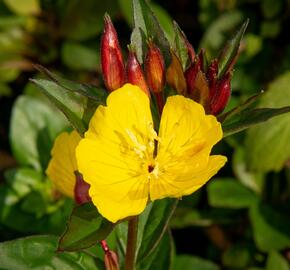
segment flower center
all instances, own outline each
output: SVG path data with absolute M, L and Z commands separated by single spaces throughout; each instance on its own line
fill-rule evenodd
M 150 173 L 154 170 L 154 166 L 152 165 L 148 165 L 148 172 Z

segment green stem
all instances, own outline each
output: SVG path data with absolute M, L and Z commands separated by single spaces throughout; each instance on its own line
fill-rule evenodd
M 135 268 L 135 261 L 136 245 L 137 241 L 138 223 L 138 216 L 134 216 L 130 221 L 129 219 L 128 228 L 127 245 L 125 261 L 125 270 L 134 270 Z

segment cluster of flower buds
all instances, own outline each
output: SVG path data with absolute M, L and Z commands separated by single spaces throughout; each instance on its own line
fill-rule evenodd
M 147 43 L 147 51 L 144 61 L 144 71 L 136 56 L 135 48 L 128 46 L 129 52 L 126 67 L 124 63 L 116 31 L 108 15 L 106 15 L 104 21 L 105 22 L 104 31 L 101 43 L 101 53 L 102 71 L 105 85 L 110 92 L 120 87 L 127 82 L 139 86 L 149 97 L 154 94 L 160 114 L 164 104 L 164 96 L 163 92 L 166 83 L 178 93 L 190 98 L 203 105 L 207 113 L 217 115 L 223 111 L 228 102 L 231 92 L 230 79 L 231 81 L 231 70 L 233 65 L 219 78 L 219 64 L 217 59 L 212 60 L 208 66 L 204 50 L 201 50 L 199 54 L 196 54 L 192 46 L 188 41 L 182 32 L 182 37 L 187 48 L 188 57 L 189 61 L 187 66 L 183 67 L 180 59 L 175 51 L 171 49 L 171 64 L 166 68 L 162 53 L 151 38 Z

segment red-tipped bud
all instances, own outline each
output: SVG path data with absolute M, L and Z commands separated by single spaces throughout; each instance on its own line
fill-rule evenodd
M 163 57 L 160 50 L 159 49 L 153 42 L 149 41 L 148 46 L 148 52 L 145 59 L 145 71 L 146 79 L 150 89 L 155 93 L 159 93 L 163 90 L 165 83 L 165 66 Z
M 180 61 L 176 54 L 171 50 L 171 55 L 172 61 L 170 65 L 167 70 L 166 74 L 166 78 L 167 82 L 172 88 L 176 90 L 178 94 L 185 95 L 186 93 L 186 81 L 183 72 L 182 66 Z
M 145 79 L 142 68 L 139 62 L 134 51 L 130 48 L 129 49 L 129 54 L 127 62 L 126 70 L 127 82 L 131 83 L 131 84 L 139 86 L 149 97 L 150 95 L 149 90 L 147 85 Z
M 190 97 L 193 97 L 195 93 L 194 92 L 196 88 L 195 89 L 195 85 L 196 77 L 198 73 L 201 69 L 201 64 L 200 59 L 198 56 L 195 60 L 195 62 L 191 64 L 189 68 L 185 71 L 185 76 L 187 87 L 187 92 Z
M 217 59 L 213 59 L 209 66 L 209 67 L 207 71 L 207 77 L 209 84 L 210 92 L 212 92 L 215 86 L 217 80 L 218 72 L 218 61 Z
M 232 74 L 228 73 L 217 83 L 216 88 L 214 93 L 211 93 L 210 102 L 210 113 L 214 115 L 217 115 L 223 111 L 227 104 L 229 100 L 231 93 L 231 83 L 230 85 L 231 79 L 231 75 Z
M 76 203 L 81 204 L 86 203 L 91 201 L 91 199 L 88 192 L 90 187 L 90 185 L 83 180 L 82 174 L 81 174 L 77 171 L 75 171 L 76 184 L 75 185 L 74 191 L 74 195 Z
M 104 261 L 105 265 L 105 269 L 108 270 L 119 270 L 119 264 L 117 255 L 114 251 L 108 250 L 105 254 Z
M 122 87 L 125 82 L 125 71 L 124 64 L 121 51 L 118 40 L 117 34 L 115 29 L 109 16 L 105 14 L 104 21 L 104 32 L 101 41 L 101 59 L 102 71 L 105 85 L 108 90 L 112 91 L 121 87 Z
M 196 56 L 196 55 L 195 51 L 193 47 L 189 42 L 185 36 L 185 40 L 187 47 L 188 51 L 188 55 L 192 63 L 193 61 L 194 63 L 194 60 Z

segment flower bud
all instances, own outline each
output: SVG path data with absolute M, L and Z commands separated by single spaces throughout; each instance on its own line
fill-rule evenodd
M 214 115 L 217 115 L 223 111 L 227 104 L 229 100 L 231 93 L 231 84 L 230 86 L 231 75 L 232 74 L 228 73 L 217 83 L 214 93 L 211 93 L 210 102 L 210 113 Z
M 210 92 L 212 92 L 215 86 L 217 80 L 218 70 L 218 61 L 219 60 L 215 59 L 210 63 L 208 70 L 207 71 L 207 77 L 209 84 Z
M 137 59 L 136 55 L 133 49 L 131 48 L 129 48 L 129 54 L 127 62 L 126 69 L 127 82 L 138 86 L 150 97 L 150 93 L 147 85 L 145 80 L 141 65 L 140 64 Z
M 103 76 L 105 85 L 108 90 L 112 91 L 121 87 L 125 82 L 125 71 L 124 64 L 121 51 L 118 40 L 117 34 L 115 29 L 109 16 L 110 15 L 105 15 L 104 20 L 104 32 L 101 41 L 101 63 Z
M 185 76 L 187 87 L 187 92 L 190 97 L 192 97 L 194 94 L 195 88 L 196 90 L 195 85 L 196 77 L 198 73 L 201 69 L 201 64 L 200 59 L 198 56 L 195 60 L 195 62 L 191 64 L 189 68 L 185 71 Z
M 117 255 L 114 251 L 110 250 L 109 250 L 106 252 L 105 253 L 104 261 L 105 265 L 105 269 L 108 270 L 119 270 L 119 264 Z
M 176 90 L 178 94 L 185 95 L 186 93 L 186 81 L 183 72 L 182 66 L 180 61 L 175 53 L 171 50 L 171 55 L 172 61 L 170 65 L 167 70 L 166 74 L 166 78 L 167 82 L 172 88 Z
M 91 199 L 88 192 L 90 187 L 90 185 L 83 180 L 82 174 L 81 174 L 77 171 L 75 171 L 76 185 L 75 183 L 74 191 L 74 195 L 76 203 L 81 204 L 86 203 L 91 201 Z
M 187 47 L 188 51 L 188 55 L 192 63 L 193 61 L 194 63 L 195 55 L 196 57 L 195 51 L 193 47 L 189 42 L 186 37 L 185 40 Z
M 160 50 L 159 49 L 152 41 L 149 41 L 148 46 L 148 52 L 145 59 L 145 71 L 146 79 L 150 89 L 155 93 L 159 93 L 163 90 L 165 83 L 165 66 L 163 57 Z

